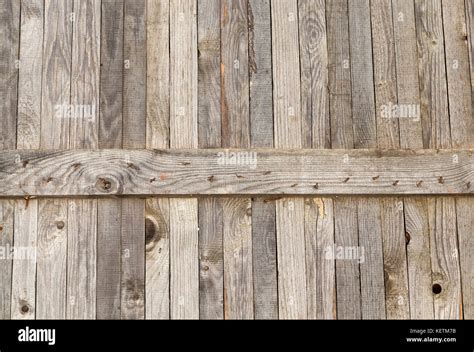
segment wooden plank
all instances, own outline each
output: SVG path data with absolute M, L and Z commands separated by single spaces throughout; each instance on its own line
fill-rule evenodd
M 270 0 L 249 0 L 248 5 L 249 49 L 249 68 L 250 100 L 250 134 L 252 147 L 273 147 L 273 115 L 272 74 L 272 58 L 271 17 Z
M 2 102 L 0 125 L 0 149 L 5 149 L 14 148 L 16 144 L 17 108 L 18 98 L 17 92 L 18 82 L 18 60 L 20 36 L 20 1 L 15 1 L 3 0 L 0 4 L 1 9 L 0 16 L 0 30 L 3 38 L 0 45 L 0 95 Z
M 356 1 L 348 1 L 351 63 L 350 71 L 351 75 L 353 127 L 354 133 L 354 143 L 357 148 L 375 148 L 377 144 L 375 100 L 374 85 L 374 73 L 372 53 L 372 37 L 370 15 L 370 0 L 358 0 Z
M 328 85 L 330 105 L 331 133 L 331 148 L 354 148 L 354 140 L 351 99 L 351 77 L 350 56 L 349 33 L 348 4 L 347 0 L 335 0 L 326 2 L 327 38 L 328 46 Z
M 106 0 L 102 2 L 101 37 L 101 53 L 100 94 L 99 148 L 122 148 L 122 96 L 123 84 L 122 80 L 124 64 L 123 59 L 123 13 L 124 5 L 122 0 L 117 1 Z M 121 214 L 122 201 L 118 199 L 99 199 L 97 204 L 98 210 L 97 247 L 97 291 L 96 295 L 97 303 L 97 319 L 120 319 L 121 295 Z
M 474 109 L 474 0 L 465 0 L 466 10 L 466 14 L 467 36 L 468 48 L 469 52 L 470 64 L 471 89 L 473 105 L 473 111 Z
M 330 147 L 330 131 L 328 86 L 328 73 L 327 69 L 328 61 L 325 4 L 324 0 L 306 0 L 298 2 L 299 20 L 299 36 L 301 72 L 301 99 L 303 131 L 303 147 L 325 148 Z
M 384 277 L 382 233 L 381 206 L 379 199 L 375 198 L 363 198 L 358 200 L 357 205 L 358 216 L 359 246 L 361 256 L 359 261 L 360 267 L 361 293 L 361 315 L 362 319 L 386 319 Z
M 416 151 L 376 150 L 282 150 L 260 149 L 253 150 L 235 149 L 231 152 L 247 156 L 240 159 L 248 162 L 249 153 L 256 153 L 257 157 L 251 156 L 248 168 L 241 165 L 227 165 L 226 151 L 220 149 L 184 150 L 145 150 L 52 151 L 34 150 L 3 151 L 0 157 L 0 197 L 22 197 L 26 194 L 33 196 L 73 196 L 160 195 L 169 197 L 175 195 L 259 195 L 276 194 L 280 195 L 371 194 L 472 194 L 474 154 L 471 150 Z M 27 163 L 26 167 L 15 162 L 18 156 Z M 132 166 L 124 160 L 134 160 Z M 452 162 L 455 155 L 457 162 Z
M 394 0 L 392 3 L 392 13 L 394 28 L 395 51 L 396 63 L 396 77 L 398 104 L 414 108 L 418 113 L 417 117 L 403 118 L 399 118 L 400 147 L 404 149 L 423 149 L 423 142 L 421 120 L 420 95 L 420 85 L 418 71 L 418 66 L 417 43 L 414 4 L 413 0 Z
M 348 257 L 339 258 L 335 255 L 337 251 L 345 253 L 348 251 L 352 252 L 358 248 L 358 238 L 357 209 L 354 205 L 356 204 L 354 199 L 348 198 L 341 198 L 334 202 L 335 241 L 335 245 L 331 253 L 336 259 L 336 268 L 337 318 L 342 320 L 345 319 L 361 319 L 361 300 L 360 277 L 359 264 L 358 260 Z
M 253 256 L 252 260 L 253 264 L 254 304 L 254 313 L 255 319 L 278 319 L 278 291 L 277 286 L 278 282 L 277 267 L 277 250 L 275 220 L 275 202 L 257 198 L 252 200 L 252 246 Z
M 207 0 L 199 0 L 198 5 L 198 65 L 199 69 L 198 84 L 198 91 L 199 97 L 198 101 L 199 137 L 199 148 L 213 148 L 221 146 L 221 69 L 221 56 L 220 52 L 221 44 L 221 31 L 220 27 L 221 19 L 221 5 L 219 1 Z
M 296 1 L 278 0 L 272 2 L 272 54 L 274 63 L 282 62 L 286 65 L 273 65 L 275 127 L 274 131 L 275 146 L 279 148 L 299 148 L 303 146 L 300 92 L 300 75 L 298 37 L 298 10 Z M 304 236 L 304 199 L 288 198 L 276 201 L 277 257 L 278 255 L 279 318 L 284 319 L 301 319 L 307 316 L 305 259 Z
M 311 198 L 305 200 L 305 229 L 306 263 L 307 283 L 308 319 L 336 319 L 336 296 L 335 259 L 326 256 L 327 251 L 334 247 L 334 215 L 333 200 L 328 198 Z
M 135 1 L 131 0 L 124 0 L 124 56 L 125 64 L 124 68 L 123 103 L 123 148 L 128 149 L 142 148 L 146 146 L 146 121 L 147 117 L 146 92 L 147 77 L 146 72 L 147 46 L 145 21 L 146 23 L 146 0 Z M 121 283 L 121 319 L 145 319 L 145 201 L 141 199 L 122 199 L 122 224 L 121 228 L 122 254 Z M 135 170 L 134 159 L 127 154 L 124 161 L 130 169 Z
M 407 253 L 409 289 L 410 309 L 410 319 L 434 319 L 434 314 L 432 284 L 430 248 L 430 241 L 428 223 L 428 204 L 426 198 L 404 198 L 404 211 L 406 230 L 405 234 Z
M 386 313 L 387 319 L 410 319 L 410 305 L 408 289 L 407 266 L 406 244 L 404 218 L 404 205 L 402 199 L 388 198 L 380 200 L 382 217 L 381 218 L 383 245 L 383 260 L 384 264 Z
M 198 94 L 197 27 L 197 4 L 195 0 L 171 0 L 170 5 L 170 73 L 171 90 L 170 101 L 170 148 L 196 148 L 198 144 L 198 129 L 197 125 L 198 105 Z M 198 232 L 198 204 L 197 199 L 170 199 L 170 264 L 171 268 L 170 289 L 170 315 L 172 319 L 199 319 L 199 268 L 198 261 L 199 255 Z
M 459 249 L 458 244 L 455 199 L 451 198 L 428 198 L 428 215 L 430 234 L 430 240 L 433 290 L 434 296 L 434 315 L 435 319 L 462 319 L 463 315 L 462 308 L 461 283 L 459 261 Z
M 249 95 L 249 82 L 248 27 L 247 23 L 248 13 L 247 0 L 221 0 L 221 83 L 222 147 L 250 147 Z
M 141 199 L 127 199 L 122 201 L 122 223 L 121 228 L 122 258 L 121 285 L 121 319 L 144 319 L 145 315 L 145 222 L 145 202 Z
M 12 258 L 6 257 L 5 259 L 0 261 L 0 320 L 11 319 L 11 307 L 12 299 L 11 301 L 12 285 Z M 8 200 L 0 200 L 0 246 L 4 254 L 7 254 L 13 246 L 14 218 L 14 201 Z
M 224 260 L 223 227 L 223 215 L 222 202 L 215 198 L 199 199 L 199 248 L 200 270 L 200 285 L 199 289 L 200 311 L 200 319 L 208 320 L 213 319 L 224 319 Z
M 146 319 L 169 319 L 169 230 L 170 226 L 169 221 L 169 199 L 147 199 L 146 204 L 146 220 L 145 218 L 146 240 Z
M 147 1 L 147 134 L 146 148 L 169 148 L 170 102 L 169 97 L 169 13 L 169 0 L 162 1 Z M 146 268 L 145 297 L 146 305 L 146 319 L 170 319 L 169 277 L 170 271 L 170 237 L 169 230 L 170 212 L 168 199 L 147 199 L 145 208 Z
M 474 198 L 460 198 L 456 200 L 457 220 L 458 237 L 459 241 L 461 278 L 463 299 L 463 315 L 464 319 L 473 319 L 474 315 L 474 272 L 472 269 L 474 266 L 474 239 L 472 235 L 472 230 L 474 227 Z
M 42 89 L 41 112 L 41 124 L 40 147 L 65 149 L 69 147 L 69 119 L 56 114 L 60 105 L 65 104 L 70 105 L 72 52 L 73 6 L 73 1 L 63 1 L 51 0 L 45 2 L 44 23 L 49 25 L 44 26 Z M 66 299 L 67 251 L 68 202 L 64 200 L 39 200 L 38 209 L 38 238 L 36 319 L 65 319 L 67 306 Z
M 66 319 L 66 294 L 67 248 L 67 227 L 68 223 L 67 218 L 67 202 L 63 200 L 40 200 L 38 212 L 38 235 L 37 244 L 38 248 L 37 269 L 36 319 Z
M 445 56 L 443 33 L 442 13 L 440 0 L 415 0 L 415 17 L 416 21 L 419 65 L 421 107 L 421 112 L 423 135 L 423 144 L 424 148 L 451 148 L 451 134 L 448 117 L 448 107 Z
M 226 198 L 222 200 L 224 251 L 224 315 L 225 319 L 233 319 L 244 320 L 253 319 L 254 315 L 253 296 L 252 253 L 252 236 L 251 203 L 250 199 L 238 198 Z
M 472 148 L 474 145 L 474 124 L 473 111 L 472 90 L 470 78 L 469 55 L 467 44 L 467 33 L 464 0 L 456 0 L 449 3 L 442 2 L 444 35 L 445 39 L 446 67 L 448 87 L 449 113 L 449 121 L 451 129 L 452 148 Z

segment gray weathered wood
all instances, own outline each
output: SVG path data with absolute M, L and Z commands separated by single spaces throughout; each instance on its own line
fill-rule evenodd
M 4 320 L 6 319 L 10 319 L 11 315 L 11 310 L 12 276 L 12 260 L 8 257 L 0 261 L 0 319 Z M 13 244 L 14 220 L 14 201 L 8 200 L 0 200 L 0 245 L 5 253 L 8 253 L 7 248 L 12 248 Z
M 474 0 L 465 0 L 466 10 L 466 15 L 467 37 L 468 47 L 470 60 L 471 94 L 472 92 L 473 109 L 474 111 Z
M 305 231 L 307 290 L 308 310 L 308 319 L 336 319 L 336 296 L 335 259 L 331 257 L 326 256 L 327 251 L 334 247 L 334 217 L 333 200 L 326 198 L 311 198 L 305 200 Z

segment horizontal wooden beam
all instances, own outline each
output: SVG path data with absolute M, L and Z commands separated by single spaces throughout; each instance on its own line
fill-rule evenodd
M 22 151 L 18 150 L 0 152 L 0 197 L 138 196 L 278 195 L 419 195 L 472 194 L 474 190 L 474 150 L 415 151 L 357 150 L 282 150 L 272 149 L 236 150 L 207 149 L 203 150 L 89 150 Z

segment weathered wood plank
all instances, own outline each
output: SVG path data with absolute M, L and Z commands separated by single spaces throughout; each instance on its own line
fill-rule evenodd
M 457 231 L 455 199 L 451 198 L 430 198 L 428 201 L 428 215 L 430 234 L 430 240 L 433 290 L 434 296 L 434 315 L 435 319 L 462 319 L 463 315 L 462 307 L 461 284 L 459 254 Z
M 7 257 L 5 259 L 0 261 L 0 320 L 11 319 L 11 307 L 12 299 L 11 301 L 12 285 L 12 262 L 11 258 Z M 0 200 L 0 245 L 5 256 L 13 246 L 14 218 L 14 201 L 8 200 Z
M 348 1 L 350 42 L 351 64 L 350 71 L 351 75 L 352 109 L 352 114 L 354 137 L 354 145 L 358 148 L 374 148 L 377 144 L 375 100 L 374 85 L 374 73 L 372 53 L 372 37 L 370 15 L 370 0 L 357 0 L 355 1 Z
M 240 198 L 226 198 L 221 200 L 222 204 L 223 220 L 224 270 L 224 319 L 253 319 L 254 315 L 253 294 L 252 257 L 252 236 L 251 203 L 250 199 Z
M 257 157 L 247 168 L 237 165 L 226 165 L 226 151 L 218 149 L 197 150 L 148 150 L 44 151 L 4 151 L 0 156 L 0 197 L 22 197 L 26 194 L 34 196 L 149 195 L 172 195 L 278 194 L 298 195 L 329 194 L 473 194 L 474 154 L 471 150 L 418 151 L 372 150 L 273 150 L 269 149 L 243 150 L 235 149 L 228 153 L 256 153 Z M 27 164 L 15 162 L 18 156 Z M 457 162 L 453 162 L 455 155 Z
M 407 266 L 406 244 L 404 218 L 404 205 L 402 200 L 391 198 L 385 198 L 381 200 L 381 217 L 383 245 L 383 259 L 384 263 L 386 314 L 388 319 L 410 319 L 410 305 L 408 289 Z
M 20 37 L 20 1 L 2 0 L 0 4 L 0 31 L 2 34 L 2 39 L 0 45 L 0 95 L 2 103 L 0 112 L 2 117 L 0 120 L 0 149 L 5 149 L 14 148 L 16 144 L 16 136 L 18 92 L 18 60 Z
M 392 3 L 392 13 L 394 28 L 395 51 L 396 63 L 396 78 L 398 101 L 399 106 L 412 107 L 416 113 L 412 116 L 399 118 L 400 147 L 404 149 L 423 149 L 423 142 L 421 120 L 420 95 L 420 85 L 418 71 L 417 41 L 416 32 L 414 6 L 413 0 L 394 0 Z
M 170 271 L 169 264 L 170 260 L 169 255 L 170 240 L 169 235 L 170 228 L 169 199 L 147 199 L 146 204 L 146 218 L 145 220 L 146 238 L 146 319 L 169 319 L 169 304 L 170 300 L 169 293 L 169 275 Z
M 449 121 L 451 129 L 451 139 L 453 148 L 470 148 L 474 147 L 474 123 L 472 93 L 471 81 L 470 80 L 469 55 L 467 43 L 467 34 L 465 10 L 465 2 L 462 0 L 456 0 L 448 2 L 442 2 L 443 18 L 443 26 L 445 39 L 446 67 L 448 87 L 449 113 Z
M 301 72 L 301 97 L 303 132 L 303 147 L 308 148 L 326 148 L 330 146 L 330 131 L 328 86 L 328 69 L 327 71 L 328 60 L 325 7 L 325 0 L 305 0 L 298 2 L 299 20 L 299 36 Z
M 170 148 L 196 148 L 198 144 L 198 89 L 197 30 L 197 4 L 195 0 L 171 0 L 170 5 L 170 80 L 171 84 L 170 107 Z M 170 264 L 171 268 L 170 289 L 170 315 L 172 319 L 199 319 L 199 268 L 198 261 L 199 255 L 198 232 L 198 204 L 197 199 L 170 199 Z
M 252 199 L 252 246 L 253 256 L 252 260 L 253 264 L 254 306 L 254 311 L 255 319 L 278 319 L 278 290 L 277 285 L 278 281 L 277 268 L 277 250 L 275 220 L 275 203 L 272 201 L 267 201 L 263 199 Z
M 360 269 L 361 291 L 361 319 L 386 319 L 385 299 L 384 270 L 382 235 L 381 205 L 379 199 L 375 198 L 364 198 L 357 201 L 359 242 L 360 255 L 359 259 Z
M 358 234 L 357 211 L 355 199 L 351 198 L 338 199 L 334 202 L 335 244 L 334 248 L 329 253 L 333 255 L 336 259 L 336 279 L 337 311 L 337 319 L 361 319 L 361 302 L 360 275 L 358 258 L 346 257 L 345 254 L 348 251 L 354 252 L 358 247 Z M 337 251 L 344 253 L 342 258 L 336 257 Z
M 468 46 L 470 61 L 470 66 L 471 88 L 473 107 L 474 111 L 474 0 L 465 0 L 466 10 L 466 14 L 467 36 Z
M 271 13 L 270 4 L 270 0 L 249 0 L 248 5 L 249 49 L 249 63 L 250 105 L 250 127 L 251 143 L 252 147 L 273 147 L 273 124 L 272 65 Z
M 305 229 L 306 263 L 308 311 L 308 319 L 336 319 L 336 296 L 335 259 L 326 255 L 334 246 L 334 217 L 333 200 L 328 198 L 311 198 L 305 200 Z
M 430 241 L 428 223 L 428 205 L 426 198 L 404 198 L 404 212 L 406 229 L 405 237 L 407 245 L 407 256 L 409 288 L 410 310 L 410 319 L 434 319 L 434 313 L 431 270 Z
M 100 95 L 99 148 L 122 148 L 122 112 L 123 70 L 124 66 L 123 57 L 123 40 L 124 36 L 123 21 L 123 13 L 124 7 L 123 0 L 116 1 L 104 0 L 102 4 L 101 33 L 101 50 Z M 122 201 L 118 199 L 99 199 L 97 204 L 98 210 L 97 249 L 97 291 L 96 295 L 97 303 L 97 319 L 120 319 L 121 297 L 121 225 Z
M 451 134 L 448 117 L 448 107 L 446 73 L 441 2 L 440 0 L 415 0 L 415 15 L 416 23 L 419 62 L 419 66 L 422 130 L 423 128 L 423 144 L 424 148 L 451 148 Z

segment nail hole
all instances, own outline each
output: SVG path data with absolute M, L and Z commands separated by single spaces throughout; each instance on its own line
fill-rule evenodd
M 21 312 L 26 314 L 27 313 L 28 313 L 30 309 L 29 308 L 27 305 L 23 305 L 21 308 Z
M 440 284 L 434 284 L 432 288 L 433 293 L 436 294 L 440 294 L 442 290 L 442 288 Z
M 57 221 L 56 224 L 57 229 L 61 230 L 62 229 L 66 226 L 65 225 L 64 221 Z

